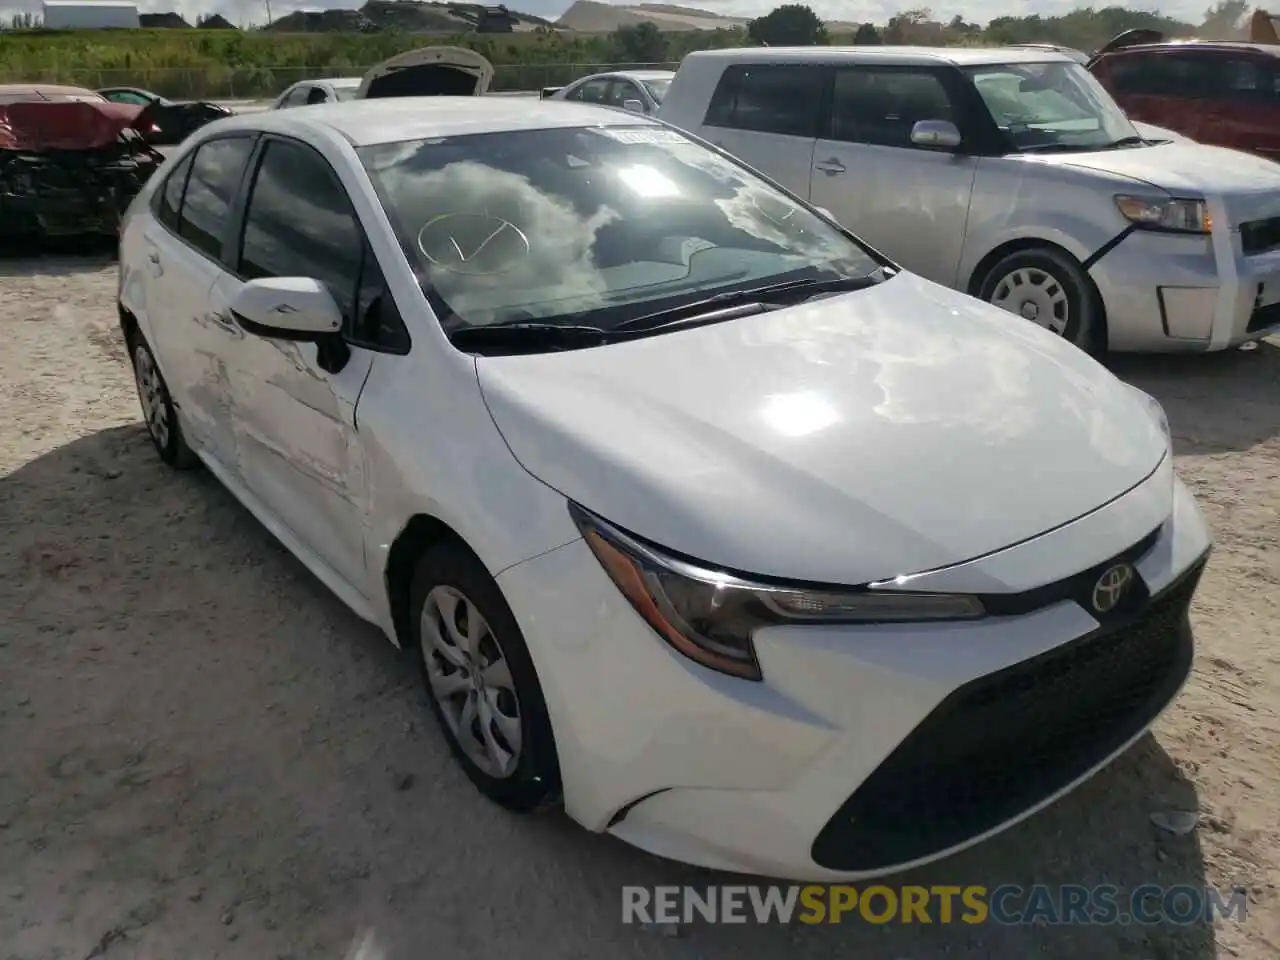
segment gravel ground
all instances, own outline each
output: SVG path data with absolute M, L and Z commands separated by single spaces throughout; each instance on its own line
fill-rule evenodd
M 393 647 L 335 600 L 206 474 L 168 473 L 148 446 L 114 319 L 114 266 L 84 259 L 12 263 L 0 267 L 0 538 L 0 910 L 0 958 L 341 958 L 362 931 L 374 930 L 388 960 L 469 958 L 932 958 L 1276 958 L 1280 953 L 1280 749 L 1280 630 L 1280 343 L 1213 357 L 1125 360 L 1116 370 L 1165 402 L 1176 434 L 1179 472 L 1195 489 L 1217 535 L 1217 548 L 1193 610 L 1200 645 L 1193 681 L 1150 737 L 1066 800 L 979 848 L 901 879 L 917 883 L 1208 884 L 1249 889 L 1248 919 L 1211 926 L 1016 928 L 945 926 L 692 926 L 654 932 L 620 923 L 621 885 L 733 882 L 645 855 L 551 814 L 518 820 L 482 802 L 451 762 L 427 715 L 415 679 Z M 1153 826 L 1152 812 L 1199 809 L 1200 826 L 1183 836 Z

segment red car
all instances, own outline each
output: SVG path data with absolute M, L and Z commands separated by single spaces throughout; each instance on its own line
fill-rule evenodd
M 1137 44 L 1103 51 L 1089 63 L 1089 69 L 1132 119 L 1170 129 L 1201 143 L 1229 147 L 1280 160 L 1280 47 L 1244 42 L 1187 41 Z

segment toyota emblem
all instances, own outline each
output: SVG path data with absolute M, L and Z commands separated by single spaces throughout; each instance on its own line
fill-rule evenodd
M 1095 612 L 1102 614 L 1110 613 L 1119 605 L 1131 586 L 1135 577 L 1134 567 L 1127 563 L 1121 563 L 1110 567 L 1101 574 L 1092 591 L 1091 602 Z

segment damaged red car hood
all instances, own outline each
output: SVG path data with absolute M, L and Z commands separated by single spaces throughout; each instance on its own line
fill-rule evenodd
M 82 101 L 25 101 L 0 104 L 0 150 L 37 152 L 53 150 L 90 150 L 102 148 L 116 141 L 123 130 L 132 127 L 143 108 L 137 105 Z

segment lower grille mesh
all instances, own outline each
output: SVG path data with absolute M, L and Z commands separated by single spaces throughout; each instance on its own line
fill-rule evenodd
M 929 856 L 991 830 L 1069 785 L 1141 731 L 1166 705 L 1190 671 L 1193 644 L 1186 612 L 1203 567 L 1203 562 L 1128 622 L 1105 627 L 1076 641 L 962 687 L 941 703 L 858 789 L 821 831 L 812 848 L 813 861 L 824 868 L 849 872 L 885 868 Z

